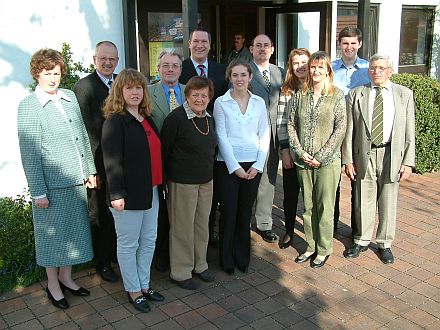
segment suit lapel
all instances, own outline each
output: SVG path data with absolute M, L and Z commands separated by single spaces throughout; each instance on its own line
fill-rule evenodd
M 371 134 L 371 130 L 369 116 L 369 98 L 371 90 L 371 87 L 364 87 L 361 93 L 361 97 L 358 99 L 360 111 L 364 121 L 365 125 Z
M 158 105 L 158 107 L 165 117 L 169 112 L 169 106 L 163 89 L 160 82 L 156 84 L 155 84 L 153 88 L 153 98 L 154 102 Z
M 269 88 L 267 86 L 261 73 L 259 69 L 254 62 L 253 64 L 252 62 L 253 74 L 253 79 L 255 79 L 255 82 L 259 84 L 268 92 L 269 92 Z
M 391 141 L 395 140 L 393 139 L 394 135 L 397 130 L 397 129 L 394 128 L 401 127 L 400 119 L 405 117 L 400 114 L 400 113 L 404 108 L 402 104 L 403 97 L 401 89 L 400 89 L 393 83 L 391 83 L 392 92 L 393 96 L 394 108 L 394 112 L 393 125 Z

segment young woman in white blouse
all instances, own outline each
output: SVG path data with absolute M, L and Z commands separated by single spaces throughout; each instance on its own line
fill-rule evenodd
M 229 274 L 233 274 L 236 266 L 241 272 L 246 272 L 250 261 L 250 221 L 252 213 L 252 207 L 255 200 L 265 161 L 269 150 L 270 136 L 266 106 L 264 100 L 260 97 L 251 93 L 248 88 L 252 75 L 252 69 L 248 63 L 233 61 L 229 65 L 226 71 L 226 77 L 230 81 L 232 88 L 216 100 L 214 106 L 214 115 L 219 151 L 217 157 L 218 164 L 215 175 L 219 189 L 220 209 L 220 259 L 223 270 Z

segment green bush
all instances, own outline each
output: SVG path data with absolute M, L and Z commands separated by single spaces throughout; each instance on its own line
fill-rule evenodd
M 1 279 L 0 284 L 0 293 L 15 287 L 26 286 L 41 279 L 45 273 L 43 268 L 36 265 L 35 256 L 34 234 L 33 229 L 31 204 L 22 195 L 15 198 L 0 198 L 0 275 Z
M 410 88 L 414 93 L 414 97 L 416 108 L 416 173 L 422 173 L 436 171 L 440 170 L 440 83 L 430 77 L 412 74 L 402 73 L 404 74 L 396 74 L 392 76 L 391 80 L 396 83 Z

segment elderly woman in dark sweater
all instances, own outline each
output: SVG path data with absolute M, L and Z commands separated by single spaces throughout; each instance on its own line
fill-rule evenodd
M 161 132 L 162 140 L 163 160 L 168 190 L 167 202 L 170 225 L 170 256 L 171 280 L 184 289 L 195 290 L 200 285 L 191 278 L 193 274 L 208 282 L 214 281 L 214 275 L 208 268 L 206 257 L 208 238 L 208 221 L 210 212 L 212 196 L 213 163 L 217 142 L 213 119 L 205 109 L 213 96 L 213 84 L 209 79 L 196 76 L 188 81 L 184 92 L 186 101 L 183 105 L 175 109 L 165 120 Z

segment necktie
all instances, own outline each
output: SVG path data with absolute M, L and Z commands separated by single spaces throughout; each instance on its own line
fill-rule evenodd
M 376 96 L 374 102 L 373 111 L 373 115 L 371 139 L 372 144 L 378 146 L 383 142 L 383 104 L 382 87 L 376 87 Z
M 108 88 L 110 89 L 112 85 L 113 81 L 111 80 L 109 80 L 107 84 L 108 84 Z
M 267 87 L 270 88 L 271 85 L 270 82 L 268 74 L 269 73 L 268 70 L 263 70 L 263 78 L 265 82 Z
M 179 104 L 176 97 L 174 89 L 170 88 L 169 92 L 170 94 L 169 102 L 170 110 L 171 111 L 180 106 L 179 105 Z
M 202 77 L 206 77 L 205 68 L 206 67 L 202 64 L 201 64 L 199 65 L 198 66 L 199 70 L 200 68 L 200 76 Z

